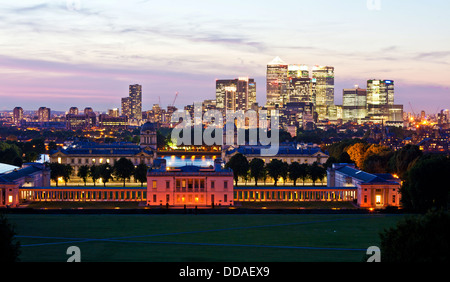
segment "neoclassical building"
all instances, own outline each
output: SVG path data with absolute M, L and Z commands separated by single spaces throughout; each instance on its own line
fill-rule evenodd
M 384 208 L 389 206 L 400 207 L 401 203 L 401 195 L 400 191 L 401 185 L 401 180 L 390 174 L 371 174 L 355 168 L 354 164 L 333 164 L 333 166 L 327 170 L 327 187 L 352 187 L 356 188 L 356 192 L 357 206 L 365 208 Z
M 144 163 L 151 167 L 157 153 L 157 141 L 156 132 L 157 128 L 156 124 L 150 123 L 146 123 L 141 128 L 140 141 L 139 145 L 132 143 L 120 143 L 100 144 L 93 142 L 82 142 L 76 143 L 66 148 L 56 150 L 50 153 L 50 162 L 56 162 L 64 164 L 69 164 L 74 168 L 74 172 L 76 176 L 79 166 L 86 165 L 90 166 L 108 163 L 112 165 L 118 160 L 123 157 L 131 160 L 134 165 Z
M 229 148 L 228 150 L 222 151 L 222 157 L 227 163 L 230 158 L 236 154 L 240 153 L 244 155 L 249 162 L 254 158 L 258 158 L 262 159 L 265 163 L 269 163 L 273 159 L 277 159 L 290 164 L 294 162 L 312 164 L 317 161 L 320 164 L 324 164 L 327 160 L 329 156 L 320 150 L 322 149 L 318 147 L 298 148 L 293 145 L 280 145 L 277 154 L 274 156 L 262 156 L 261 150 L 266 147 L 262 146 L 256 146 L 246 145 L 244 146 L 239 146 L 235 148 Z
M 13 169 L 15 170 L 0 173 L 0 207 L 18 207 L 22 199 L 26 197 L 26 195 L 22 193 L 21 189 L 24 188 L 50 186 L 50 169 L 43 164 L 37 163 L 25 163 L 21 168 Z
M 233 206 L 233 174 L 232 170 L 223 168 L 221 159 L 216 159 L 213 166 L 205 167 L 189 165 L 173 168 L 167 167 L 164 159 L 161 158 L 159 166 L 155 166 L 147 172 L 147 205 L 154 206 L 168 205 L 172 207 L 196 206 L 201 207 L 224 206 Z

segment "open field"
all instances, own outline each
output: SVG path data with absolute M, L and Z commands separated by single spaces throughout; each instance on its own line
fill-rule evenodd
M 403 215 L 361 214 L 231 214 L 224 215 L 214 214 L 209 215 L 179 214 L 164 215 L 148 214 L 138 215 L 118 214 L 7 214 L 9 221 L 14 224 L 18 240 L 21 244 L 20 261 L 49 261 L 64 262 L 70 257 L 66 253 L 68 246 L 78 246 L 81 251 L 81 261 L 109 262 L 113 261 L 176 262 L 354 262 L 362 261 L 368 246 L 379 246 L 379 232 L 386 228 L 394 225 Z

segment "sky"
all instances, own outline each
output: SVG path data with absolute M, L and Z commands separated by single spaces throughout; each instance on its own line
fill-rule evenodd
M 120 107 L 121 97 L 127 97 L 129 84 L 142 84 L 143 94 L 143 110 L 149 110 L 154 103 L 166 107 L 174 102 L 175 93 L 180 92 L 174 104 L 179 107 L 208 99 L 215 99 L 215 79 L 255 78 L 259 105 L 264 105 L 266 98 L 266 64 L 278 55 L 287 64 L 326 65 L 335 67 L 335 104 L 342 104 L 342 89 L 358 86 L 365 88 L 368 79 L 387 79 L 395 81 L 395 103 L 404 105 L 404 111 L 417 113 L 423 110 L 431 114 L 450 107 L 450 1 L 382 0 L 279 0 L 275 1 L 231 0 L 148 1 L 138 0 L 82 0 L 14 1 L 0 0 L 0 110 L 10 110 L 19 105 L 25 110 L 36 110 L 43 105 L 57 111 L 66 111 L 73 106 L 80 108 L 91 107 L 97 112 Z

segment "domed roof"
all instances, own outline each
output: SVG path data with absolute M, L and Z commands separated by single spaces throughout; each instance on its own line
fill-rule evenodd
M 143 125 L 142 125 L 141 129 L 141 133 L 148 131 L 156 132 L 157 130 L 157 124 L 155 123 L 147 122 Z

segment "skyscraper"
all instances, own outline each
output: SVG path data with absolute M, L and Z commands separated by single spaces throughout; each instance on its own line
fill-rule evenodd
M 358 87 L 351 89 L 343 89 L 343 121 L 355 121 L 359 122 L 367 116 L 367 93 L 366 89 L 362 89 Z
M 230 111 L 244 110 L 245 111 L 249 110 L 254 103 L 256 103 L 256 85 L 255 80 L 247 77 L 241 77 L 236 79 L 216 80 L 216 106 L 218 109 L 222 109 Z
M 266 104 L 272 106 L 281 106 L 287 102 L 287 98 L 288 90 L 287 92 L 288 84 L 288 65 L 282 60 L 278 57 L 275 57 L 272 61 L 268 63 L 267 67 L 266 80 L 266 96 L 267 94 Z
M 50 115 L 51 111 L 50 108 L 42 107 L 41 106 L 38 110 L 37 114 L 38 116 L 38 121 L 42 123 L 45 122 L 49 122 L 50 120 Z
M 20 107 L 15 107 L 13 110 L 13 123 L 16 125 L 20 125 L 23 119 L 23 109 Z
M 134 84 L 129 86 L 129 93 L 131 109 L 131 119 L 136 119 L 134 120 L 141 121 L 142 119 L 142 86 L 138 84 Z
M 373 79 L 367 81 L 367 105 L 368 117 L 373 121 L 377 123 L 385 122 L 390 120 L 390 110 L 394 104 L 394 80 L 377 80 Z
M 319 119 L 327 119 L 327 108 L 334 105 L 334 67 L 328 66 L 315 66 L 312 70 L 312 79 L 315 84 L 315 104 Z
M 127 118 L 131 117 L 131 101 L 130 97 L 125 97 L 121 99 L 122 116 L 129 117 Z

